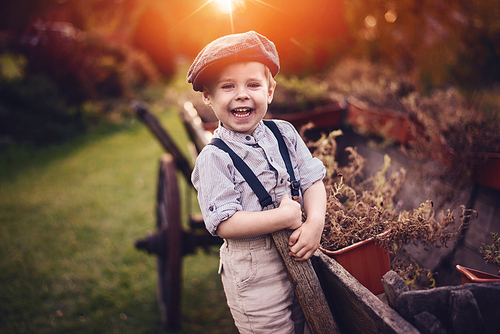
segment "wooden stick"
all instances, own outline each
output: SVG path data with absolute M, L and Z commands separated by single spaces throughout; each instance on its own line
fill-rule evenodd
M 295 261 L 289 254 L 288 243 L 292 231 L 287 229 L 272 233 L 273 240 L 284 262 L 290 281 L 301 306 L 312 333 L 317 334 L 341 333 L 332 315 L 317 276 L 310 261 L 300 262 Z

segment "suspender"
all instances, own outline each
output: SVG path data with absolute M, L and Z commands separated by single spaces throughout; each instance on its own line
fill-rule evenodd
M 213 138 L 209 144 L 213 145 L 221 149 L 229 154 L 236 168 L 242 175 L 257 196 L 262 207 L 263 208 L 273 203 L 272 199 L 271 197 L 257 177 L 249 167 L 224 141 L 219 138 Z
M 269 127 L 277 139 L 278 140 L 279 148 L 282 157 L 285 163 L 287 171 L 290 177 L 292 198 L 294 199 L 299 197 L 300 182 L 296 181 L 291 161 L 288 149 L 286 145 L 282 135 L 277 126 L 273 121 L 264 120 L 264 124 Z
M 262 207 L 263 208 L 273 203 L 271 197 L 257 177 L 250 168 L 224 141 L 219 138 L 213 138 L 209 144 L 213 145 L 226 152 L 229 154 L 236 168 L 241 174 L 257 196 Z M 277 138 L 281 155 L 285 163 L 287 171 L 290 177 L 291 182 L 292 198 L 298 199 L 299 195 L 300 183 L 296 181 L 289 153 L 283 138 L 276 124 L 272 121 L 264 120 L 264 124 L 269 127 L 275 136 Z

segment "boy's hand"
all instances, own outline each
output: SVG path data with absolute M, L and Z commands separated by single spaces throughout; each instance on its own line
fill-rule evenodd
M 307 218 L 305 223 L 299 228 L 292 233 L 289 239 L 289 244 L 290 256 L 294 257 L 296 261 L 304 261 L 310 258 L 318 248 L 320 243 L 325 221 L 326 201 L 326 191 L 322 180 L 318 180 L 311 185 L 303 194 L 303 201 L 305 214 Z
M 289 224 L 288 229 L 294 230 L 298 228 L 302 225 L 302 216 L 301 207 L 299 203 L 291 199 L 288 194 L 285 193 L 282 198 L 278 210 L 282 211 L 284 216 L 288 217 Z
M 312 257 L 312 256 L 319 246 L 323 229 L 321 225 L 316 223 L 306 221 L 301 227 L 295 230 L 291 235 L 289 241 L 289 255 L 295 258 L 295 260 L 300 262 L 305 261 Z

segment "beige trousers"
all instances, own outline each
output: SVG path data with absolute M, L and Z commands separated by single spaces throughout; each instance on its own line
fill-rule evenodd
M 285 334 L 310 333 L 302 311 L 292 287 L 282 260 L 270 235 L 260 239 L 249 241 L 225 240 L 220 252 L 221 259 L 219 272 L 221 276 L 228 304 L 237 328 L 240 333 L 281 333 Z

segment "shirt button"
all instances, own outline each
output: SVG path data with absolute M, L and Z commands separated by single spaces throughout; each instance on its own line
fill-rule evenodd
M 280 180 L 281 185 L 282 183 L 283 185 L 284 180 L 282 177 Z
M 212 211 L 210 212 L 214 211 L 214 207 L 212 206 L 210 206 L 209 209 L 209 211 Z
M 251 137 L 247 135 L 245 138 L 248 142 L 249 141 L 251 140 Z

